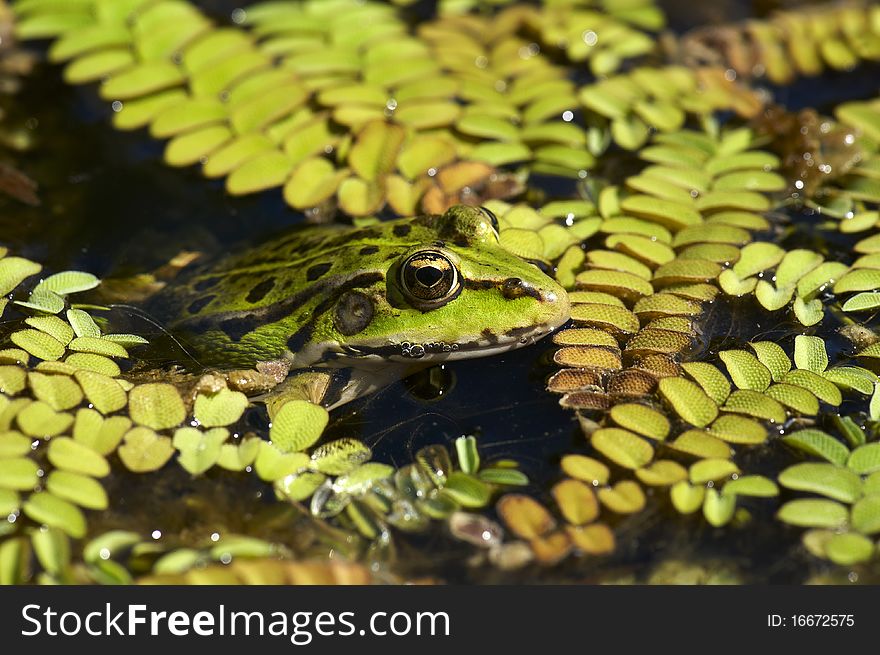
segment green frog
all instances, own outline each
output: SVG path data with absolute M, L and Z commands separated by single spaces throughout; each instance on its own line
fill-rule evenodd
M 457 205 L 441 215 L 426 215 L 383 222 L 364 227 L 316 226 L 293 231 L 271 242 L 198 268 L 156 298 L 165 314 L 171 314 L 171 331 L 192 346 L 201 364 L 219 367 L 253 367 L 270 362 L 283 363 L 285 373 L 332 372 L 332 384 L 325 385 L 318 400 L 330 409 L 433 364 L 495 354 L 534 343 L 568 321 L 570 308 L 566 292 L 535 265 L 512 254 L 500 245 L 497 218 L 486 209 Z

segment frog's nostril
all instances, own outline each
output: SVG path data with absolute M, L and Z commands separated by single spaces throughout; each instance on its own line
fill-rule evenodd
M 506 298 L 510 300 L 527 296 L 533 297 L 538 300 L 542 299 L 539 291 L 533 286 L 519 278 L 513 277 L 505 279 L 502 283 L 500 287 L 502 295 Z

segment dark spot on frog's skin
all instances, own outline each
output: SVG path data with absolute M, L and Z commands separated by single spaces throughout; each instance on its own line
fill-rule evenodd
M 359 254 L 363 256 L 371 255 L 379 252 L 379 248 L 376 246 L 366 246 L 360 249 Z
M 464 288 L 471 290 L 486 290 L 494 288 L 496 286 L 496 282 L 492 280 L 464 279 Z
M 468 239 L 457 239 L 454 243 L 457 247 L 464 248 L 470 247 L 470 241 L 466 240 Z
M 194 288 L 197 291 L 205 291 L 214 287 L 220 282 L 222 278 L 217 276 L 213 277 L 209 277 L 201 280 L 195 283 Z
M 254 329 L 254 319 L 245 315 L 244 317 L 236 317 L 225 319 L 219 323 L 219 328 L 234 342 L 240 341 L 243 337 Z
M 529 296 L 537 300 L 541 300 L 540 293 L 533 287 L 527 283 L 523 282 L 520 278 L 506 278 L 500 285 L 502 295 L 507 299 L 511 300 L 525 296 Z
M 496 344 L 499 340 L 497 336 L 492 329 L 487 327 L 481 331 L 482 335 L 488 343 L 492 344 Z
M 332 267 L 332 262 L 324 262 L 326 263 L 316 264 L 308 269 L 306 274 L 308 282 L 314 281 L 318 279 L 328 272 Z
M 261 301 L 273 288 L 275 284 L 275 278 L 271 277 L 256 285 L 252 288 L 246 297 L 246 302 L 255 303 Z
M 203 296 L 191 302 L 188 308 L 189 313 L 193 314 L 197 314 L 203 310 L 210 302 L 216 298 L 216 295 L 209 295 Z
M 404 237 L 408 235 L 412 229 L 412 225 L 407 224 L 394 225 L 393 232 L 394 236 L 399 237 Z
M 441 240 L 440 240 L 433 242 L 433 246 L 438 248 L 442 248 L 446 246 L 446 242 Z
M 340 297 L 334 309 L 333 318 L 335 327 L 345 336 L 351 336 L 364 330 L 370 323 L 374 314 L 374 307 L 373 302 L 369 296 L 359 291 L 348 291 Z
M 518 338 L 529 334 L 533 332 L 535 328 L 529 327 L 518 327 L 504 332 L 504 336 L 512 338 Z

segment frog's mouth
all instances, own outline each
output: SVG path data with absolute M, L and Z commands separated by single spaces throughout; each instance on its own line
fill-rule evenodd
M 358 345 L 347 345 L 339 344 L 337 348 L 328 350 L 325 354 L 324 364 L 328 366 L 348 366 L 365 367 L 386 365 L 391 361 L 420 367 L 432 365 L 436 363 L 490 356 L 533 344 L 555 331 L 560 325 L 545 325 L 510 330 L 503 334 L 496 334 L 489 330 L 485 330 L 478 339 L 459 342 L 427 342 L 403 341 L 374 346 L 362 344 Z

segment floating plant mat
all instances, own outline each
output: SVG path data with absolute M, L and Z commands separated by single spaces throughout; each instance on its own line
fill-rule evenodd
M 572 321 L 540 346 L 432 372 L 331 413 L 301 396 L 263 406 L 216 375 L 202 377 L 159 367 L 161 335 L 104 300 L 121 298 L 119 280 L 97 280 L 87 257 L 54 254 L 50 268 L 34 248 L 0 248 L 0 516 L 0 582 L 131 582 L 366 581 L 362 569 L 307 568 L 331 551 L 380 571 L 380 580 L 422 577 L 467 581 L 791 582 L 878 579 L 880 520 L 880 346 L 875 335 L 879 293 L 880 100 L 842 97 L 829 114 L 786 112 L 764 87 L 820 74 L 854 75 L 880 57 L 880 9 L 857 3 L 796 9 L 680 35 L 665 34 L 663 5 L 641 0 L 536 3 L 447 1 L 413 15 L 408 2 L 299 1 L 266 3 L 218 17 L 211 4 L 164 0 L 21 0 L 14 4 L 21 39 L 49 39 L 44 75 L 87 87 L 76 98 L 103 101 L 103 119 L 131 135 L 103 134 L 101 143 L 137 143 L 138 155 L 222 181 L 223 188 L 171 168 L 149 179 L 182 181 L 169 206 L 193 192 L 214 198 L 219 215 L 182 221 L 174 230 L 189 245 L 211 231 L 222 249 L 308 216 L 362 224 L 396 215 L 441 211 L 458 202 L 480 203 L 496 215 L 503 247 L 553 273 L 570 294 Z M 101 253 L 95 273 L 112 272 L 113 253 Z

